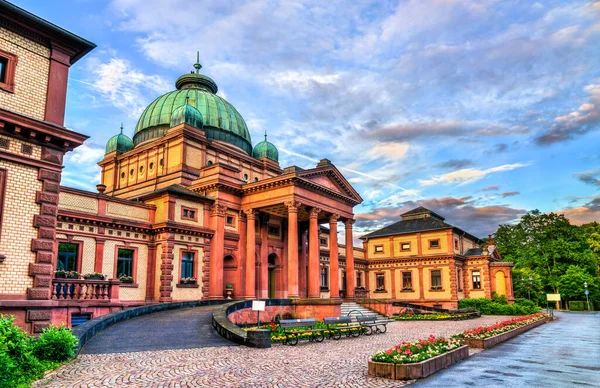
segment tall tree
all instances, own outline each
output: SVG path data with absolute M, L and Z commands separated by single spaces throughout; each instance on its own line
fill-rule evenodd
M 590 248 L 586 234 L 583 229 L 573 225 L 564 216 L 553 213 L 542 213 L 537 209 L 522 217 L 518 224 L 510 225 L 501 225 L 494 236 L 500 253 L 505 261 L 511 261 L 515 263 L 515 268 L 528 268 L 536 272 L 540 276 L 546 292 L 559 293 L 559 282 L 561 275 L 565 274 L 569 266 L 578 265 L 586 272 L 592 275 L 597 275 L 598 268 L 597 259 Z

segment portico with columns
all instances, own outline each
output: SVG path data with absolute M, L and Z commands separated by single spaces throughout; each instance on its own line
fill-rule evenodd
M 225 285 L 223 281 L 223 258 L 228 255 L 223 248 L 228 244 L 228 236 L 237 242 L 232 254 L 237 258 L 237 273 L 235 279 L 236 298 L 252 299 L 259 298 L 321 298 L 321 225 L 329 226 L 329 298 L 340 298 L 338 226 L 341 222 L 344 232 L 346 275 L 345 289 L 347 298 L 353 298 L 355 283 L 354 269 L 353 226 L 354 220 L 353 207 L 363 201 L 332 163 L 324 158 L 315 169 L 305 170 L 295 167 L 284 170 L 282 175 L 261 181 L 247 184 L 234 192 L 224 185 L 214 188 L 210 195 L 216 199 L 210 211 L 210 226 L 215 232 L 210 245 L 209 298 L 222 299 Z M 233 209 L 239 218 L 237 236 L 228 235 L 225 225 L 225 218 Z M 208 188 L 199 183 L 190 188 L 197 192 L 206 192 Z

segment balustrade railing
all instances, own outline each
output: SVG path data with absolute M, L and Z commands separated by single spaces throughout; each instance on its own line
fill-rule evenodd
M 52 284 L 52 300 L 75 300 L 79 301 L 86 300 L 106 301 L 118 299 L 118 290 L 121 282 L 117 280 L 96 280 L 74 279 L 70 279 L 54 278 Z

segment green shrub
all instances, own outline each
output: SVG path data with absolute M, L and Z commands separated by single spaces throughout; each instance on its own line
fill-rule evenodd
M 17 326 L 14 326 L 14 317 L 10 316 L 0 315 L 0 387 L 12 387 L 29 386 L 29 382 L 38 378 L 42 377 L 45 369 L 44 365 L 34 356 L 32 342 L 31 338 Z
M 469 308 L 476 307 L 483 315 L 526 315 L 538 312 L 538 308 L 535 303 L 526 299 L 520 299 L 511 305 L 503 303 L 496 302 L 486 298 L 480 298 L 474 299 L 467 298 L 459 300 L 459 308 Z M 503 298 L 498 299 L 502 302 Z
M 505 305 L 508 305 L 508 303 L 507 299 L 505 295 L 499 295 L 494 292 L 492 294 L 492 300 L 493 302 Z
M 568 303 L 570 311 L 584 311 L 586 308 L 586 303 L 583 301 L 569 301 Z
M 59 361 L 65 361 L 74 356 L 77 340 L 68 329 L 60 328 L 53 328 L 45 330 L 37 340 L 29 336 L 18 327 L 14 325 L 14 317 L 10 316 L 0 315 L 0 388 L 29 387 L 31 382 L 42 377 L 45 371 L 57 367 Z
M 72 334 L 70 329 L 66 328 L 65 329 L 64 324 L 60 327 L 51 326 L 50 328 L 44 329 L 34 344 L 34 352 L 38 359 L 55 362 L 64 362 L 74 357 L 78 343 L 78 339 Z

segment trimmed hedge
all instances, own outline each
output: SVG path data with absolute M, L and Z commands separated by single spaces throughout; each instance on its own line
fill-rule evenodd
M 533 314 L 539 311 L 539 309 L 535 304 L 535 303 L 529 300 L 520 298 L 516 300 L 514 304 L 510 305 L 499 302 L 496 302 L 486 298 L 478 298 L 476 299 L 466 298 L 459 300 L 458 304 L 459 308 L 475 308 L 485 315 L 524 315 Z
M 45 329 L 38 339 L 28 335 L 18 327 L 14 325 L 14 316 L 0 315 L 0 388 L 9 387 L 29 387 L 32 381 L 43 377 L 45 371 L 58 367 L 61 363 L 72 358 L 77 347 L 77 339 L 72 335 L 70 330 L 63 327 L 52 327 Z
M 569 307 L 569 310 L 574 311 L 585 311 L 586 309 L 586 302 L 582 301 L 569 301 L 568 303 Z

